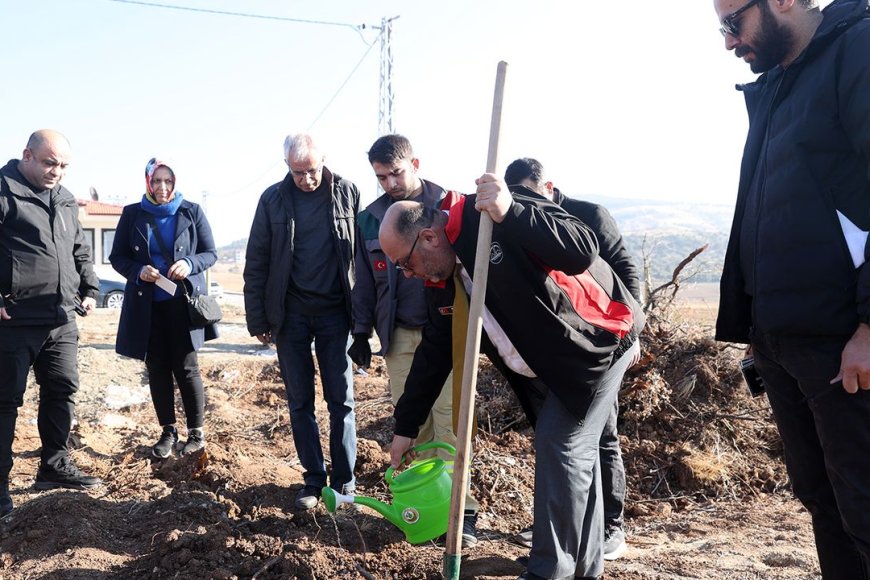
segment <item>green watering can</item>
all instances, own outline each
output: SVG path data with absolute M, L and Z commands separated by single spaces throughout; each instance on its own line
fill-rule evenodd
M 446 533 L 448 526 L 452 485 L 453 462 L 443 460 L 439 456 L 425 459 L 413 461 L 403 472 L 393 477 L 393 467 L 388 468 L 385 474 L 385 478 L 393 498 L 393 504 L 387 504 L 370 497 L 339 493 L 327 486 L 323 488 L 321 494 L 328 511 L 333 514 L 338 506 L 344 503 L 357 503 L 371 508 L 375 510 L 403 531 L 409 544 L 418 544 L 426 542 Z M 411 451 L 417 452 L 437 448 L 446 450 L 455 456 L 455 447 L 443 442 L 430 442 L 413 447 Z

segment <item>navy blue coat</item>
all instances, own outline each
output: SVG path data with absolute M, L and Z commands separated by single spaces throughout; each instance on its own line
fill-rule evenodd
M 151 312 L 154 284 L 139 279 L 139 274 L 144 265 L 153 264 L 150 251 L 150 238 L 152 234 L 146 213 L 138 202 L 125 207 L 119 222 L 110 256 L 110 261 L 114 269 L 126 278 L 125 296 L 116 341 L 116 352 L 121 355 L 142 360 L 146 358 L 151 326 Z M 200 205 L 184 200 L 178 208 L 175 239 L 172 244 L 173 262 L 187 257 L 192 265 L 191 272 L 187 279 L 193 288 L 193 296 L 207 293 L 204 272 L 216 262 L 217 255 L 210 227 Z M 190 328 L 190 336 L 194 350 L 198 350 L 206 340 L 217 338 L 217 329 L 214 324 L 203 328 Z

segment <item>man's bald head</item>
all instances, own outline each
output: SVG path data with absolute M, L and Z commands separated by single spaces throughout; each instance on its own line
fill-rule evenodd
M 429 225 L 428 221 L 423 218 L 430 217 L 423 214 L 425 209 L 422 203 L 404 200 L 394 203 L 389 207 L 382 220 L 379 237 L 397 238 L 412 243 L 421 229 Z
M 46 146 L 56 146 L 63 145 L 68 150 L 70 150 L 70 145 L 68 140 L 64 135 L 57 131 L 49 129 L 42 129 L 36 131 L 30 135 L 26 147 L 28 149 L 34 150 Z
M 455 253 L 446 236 L 444 228 L 447 221 L 446 215 L 440 211 L 417 202 L 402 200 L 392 204 L 383 217 L 379 233 L 379 241 L 386 256 L 408 275 L 435 281 L 442 280 L 451 275 L 455 264 Z
M 40 190 L 51 189 L 58 185 L 64 175 L 71 158 L 71 148 L 68 140 L 64 135 L 54 130 L 44 129 L 33 132 L 29 139 L 18 166 L 19 171 L 32 186 Z

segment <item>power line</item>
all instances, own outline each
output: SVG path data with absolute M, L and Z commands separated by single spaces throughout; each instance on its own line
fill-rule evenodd
M 368 48 L 337 90 L 309 126 L 309 130 L 313 127 L 330 106 L 332 103 L 338 96 L 356 72 L 375 45 L 374 41 Z
M 368 47 L 362 56 L 329 100 L 310 124 L 307 130 L 311 130 L 340 94 L 367 57 L 378 39 L 382 40 L 381 45 L 382 59 L 385 54 L 389 56 L 389 65 L 385 68 L 381 62 L 381 93 L 388 89 L 388 99 L 385 106 L 384 94 L 380 97 L 379 125 L 385 124 L 392 132 L 392 103 L 393 99 L 392 88 L 392 51 L 390 44 L 391 23 L 400 16 L 382 19 L 381 26 L 370 26 L 379 32 L 378 37 L 370 43 L 362 36 L 362 31 L 367 28 L 366 24 L 354 25 L 346 23 L 293 18 L 237 12 L 215 10 L 132 0 L 110 0 L 115 2 L 156 8 L 259 19 L 351 28 L 357 32 Z M 261 179 L 273 169 L 278 163 L 276 162 L 259 177 L 246 185 L 230 193 L 235 193 L 249 187 Z
M 256 14 L 205 9 L 173 5 L 146 2 L 135 0 L 110 0 L 115 2 L 146 6 L 151 7 L 212 14 L 281 21 L 332 26 L 347 27 L 357 30 L 366 29 L 366 24 L 356 25 L 346 23 L 303 19 Z
M 372 43 L 327 103 L 311 123 L 306 130 L 310 131 L 342 91 L 368 55 L 376 43 Z M 247 189 L 251 186 L 259 181 L 274 169 L 281 161 L 276 161 L 258 177 L 245 185 L 228 192 L 216 194 L 219 196 L 231 195 Z

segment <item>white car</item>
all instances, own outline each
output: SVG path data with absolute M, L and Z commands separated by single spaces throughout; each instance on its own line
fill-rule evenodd
M 209 285 L 209 289 L 208 294 L 217 298 L 223 298 L 223 288 L 219 283 L 215 281 L 211 281 Z

